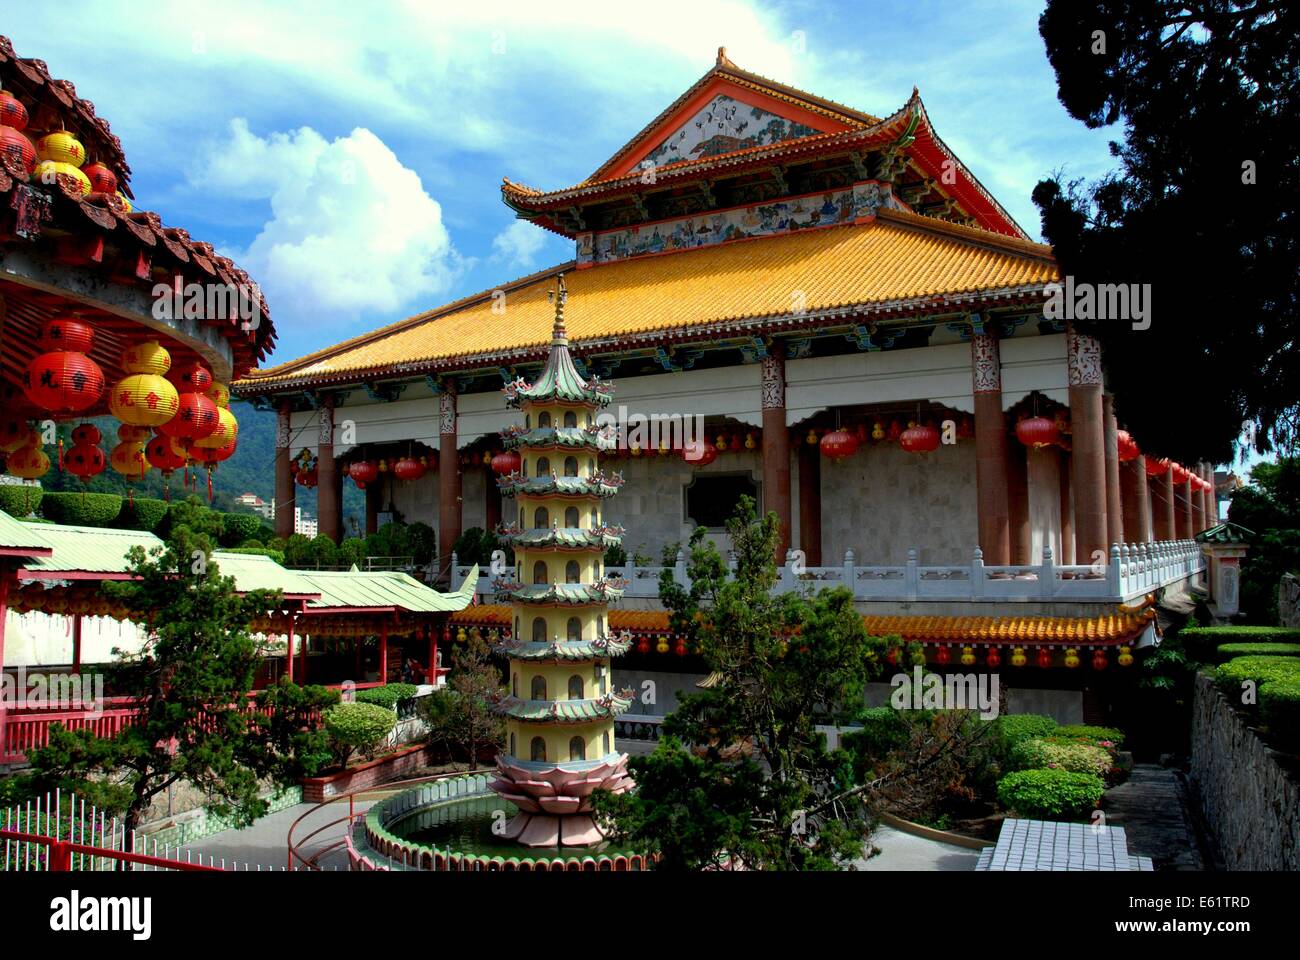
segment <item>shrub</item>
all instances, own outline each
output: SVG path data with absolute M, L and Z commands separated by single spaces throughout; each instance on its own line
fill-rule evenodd
M 606 548 L 603 562 L 606 567 L 624 567 L 627 563 L 627 554 L 625 548 L 620 544 L 613 544 Z
M 324 728 L 329 738 L 335 761 L 341 766 L 345 766 L 355 751 L 369 757 L 394 729 L 397 719 L 394 711 L 374 704 L 364 703 L 343 703 L 329 708 L 323 712 Z
M 223 547 L 241 546 L 248 540 L 252 539 L 260 532 L 262 525 L 261 518 L 255 514 L 247 513 L 228 513 L 223 516 L 223 532 L 219 541 Z
M 339 563 L 350 566 L 355 565 L 360 568 L 366 558 L 365 549 L 365 541 L 357 537 L 351 537 L 343 540 L 339 545 L 337 551 Z
M 119 514 L 113 522 L 114 526 L 125 529 L 134 529 L 154 532 L 161 524 L 169 509 L 169 504 L 163 500 L 148 498 L 135 498 L 134 501 L 124 501 Z
M 1278 740 L 1278 745 L 1295 752 L 1300 752 L 1300 674 L 1294 677 L 1266 682 L 1260 689 L 1259 698 L 1261 716 L 1268 728 L 1269 733 Z
M 41 502 L 42 512 L 46 518 L 61 524 L 81 526 L 103 527 L 115 520 L 122 511 L 123 498 L 117 494 L 70 492 L 47 492 Z
M 1082 818 L 1095 808 L 1105 789 L 1102 779 L 1096 775 L 1057 769 L 1032 769 L 1009 773 L 998 782 L 997 792 L 999 802 L 1018 817 L 1053 820 Z
M 248 555 L 257 555 L 269 557 L 278 563 L 283 565 L 285 558 L 284 552 L 264 547 L 243 546 L 234 548 L 227 549 L 225 553 Z
M 1063 725 L 1056 729 L 1055 736 L 1097 742 L 1106 741 L 1112 743 L 1117 748 L 1123 745 L 1125 734 L 1120 729 L 1108 727 L 1087 725 Z
M 184 527 L 197 535 L 207 535 L 215 545 L 219 543 L 224 529 L 224 516 L 221 512 L 211 509 L 199 501 L 197 497 L 191 496 L 183 500 L 173 501 L 163 519 L 154 532 L 163 539 L 168 539 L 175 528 Z
M 1237 703 L 1241 702 L 1242 684 L 1247 681 L 1253 681 L 1258 686 L 1273 680 L 1280 680 L 1300 676 L 1300 659 L 1288 657 L 1252 656 L 1236 658 L 1218 667 L 1214 676 L 1216 685 L 1230 702 Z
M 312 539 L 300 533 L 295 533 L 285 539 L 283 549 L 286 563 L 293 567 L 302 567 L 309 566 L 313 563 Z
M 0 510 L 12 516 L 22 518 L 35 511 L 40 507 L 44 493 L 42 487 L 25 484 L 5 484 L 0 486 Z
M 1013 767 L 1020 770 L 1033 769 L 1058 769 L 1078 773 L 1087 773 L 1102 777 L 1108 772 L 1112 765 L 1111 753 L 1101 747 L 1078 741 L 1034 738 L 1021 741 L 1011 750 L 1011 762 Z
M 473 526 L 462 533 L 453 546 L 458 562 L 462 564 L 477 564 L 485 568 L 490 564 L 493 551 L 501 549 L 501 544 L 496 534 Z
M 418 687 L 412 684 L 402 683 L 392 683 L 382 686 L 366 689 L 356 692 L 356 702 L 378 705 L 390 710 L 396 710 L 398 704 L 415 696 L 418 691 Z
M 1184 627 L 1177 634 L 1183 644 L 1185 650 L 1192 659 L 1202 663 L 1218 662 L 1215 654 L 1220 645 L 1231 643 L 1300 643 L 1300 629 L 1266 626 L 1231 625 L 1212 627 Z
M 1025 740 L 1053 735 L 1058 727 L 1056 721 L 1049 716 L 1030 714 L 1001 715 L 996 722 L 998 725 L 997 736 L 999 748 L 998 753 L 1005 766 L 1010 760 L 1011 753 L 1018 744 Z
M 257 693 L 256 702 L 260 712 L 253 715 L 253 722 L 264 729 L 279 763 L 291 779 L 316 775 L 334 760 L 334 752 L 330 736 L 323 728 L 322 711 L 339 703 L 339 692 L 315 684 L 302 687 L 282 677 L 279 684 Z
M 879 758 L 904 745 L 909 739 L 912 725 L 907 712 L 887 707 L 877 707 L 865 710 L 861 718 L 862 729 L 844 733 L 842 742 L 846 749 L 868 758 Z
M 1295 657 L 1300 656 L 1300 643 L 1275 643 L 1235 642 L 1221 645 L 1217 648 L 1217 655 L 1219 662 L 1225 662 L 1239 656 L 1276 656 Z

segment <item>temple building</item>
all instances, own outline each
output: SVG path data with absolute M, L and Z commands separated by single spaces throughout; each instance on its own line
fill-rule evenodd
M 519 217 L 573 241 L 572 261 L 433 309 L 302 358 L 249 372 L 234 386 L 237 394 L 279 414 L 276 504 L 293 502 L 293 463 L 313 459 L 322 534 L 341 535 L 341 488 L 349 472 L 372 478 L 374 465 L 409 460 L 422 468 L 390 469 L 365 486 L 369 529 L 382 513 L 436 527 L 439 576 L 459 581 L 451 550 L 464 529 L 498 529 L 505 514 L 492 464 L 503 448 L 497 433 L 502 385 L 554 375 L 552 291 L 561 273 L 568 287 L 567 350 L 576 381 L 617 376 L 619 446 L 601 453 L 627 480 L 627 495 L 603 503 L 600 525 L 625 527 L 627 592 L 617 626 L 637 638 L 629 661 L 680 653 L 657 601 L 657 573 L 698 525 L 717 532 L 742 493 L 781 518 L 782 589 L 843 585 L 852 590 L 864 615 L 924 646 L 937 664 L 1042 667 L 1042 687 L 1064 691 L 1050 706 L 1066 718 L 1095 714 L 1088 689 L 1133 661 L 1132 649 L 1155 638 L 1152 594 L 1202 582 L 1205 563 L 1192 537 L 1219 521 L 1211 466 L 1148 461 L 1106 392 L 1099 344 L 1043 309 L 1061 279 L 1050 248 L 1033 241 L 940 138 L 916 89 L 897 110 L 878 117 L 745 71 L 720 52 L 711 69 L 580 184 L 546 191 L 504 179 L 501 198 Z M 701 430 L 641 444 L 624 428 L 640 417 Z M 456 615 L 465 624 L 512 626 L 516 608 L 486 603 Z M 529 565 L 534 524 L 525 516 L 508 534 Z M 585 584 L 595 549 L 576 558 Z M 531 487 L 506 484 L 532 510 Z M 590 455 L 579 445 L 573 453 L 585 478 Z M 547 623 L 547 638 L 568 636 L 564 623 Z M 290 533 L 288 510 L 276 515 L 282 536 Z M 563 451 L 543 455 L 562 474 Z M 514 635 L 527 641 L 532 627 L 521 621 Z

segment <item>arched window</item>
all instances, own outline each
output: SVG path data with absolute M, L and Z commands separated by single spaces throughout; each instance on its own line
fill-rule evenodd
M 586 759 L 586 749 L 585 740 L 580 736 L 575 736 L 571 738 L 569 746 L 569 759 L 572 761 L 580 761 Z
M 544 739 L 539 736 L 533 738 L 531 742 L 530 759 L 535 762 L 546 762 L 546 747 Z
M 565 573 L 566 583 L 575 584 L 580 582 L 580 568 L 577 560 L 571 560 L 566 563 Z
M 549 584 L 547 565 L 545 561 L 539 560 L 535 564 L 533 570 L 533 584 Z
M 579 512 L 577 507 L 571 506 L 565 510 L 565 526 L 568 528 L 576 528 L 580 526 Z
M 534 619 L 532 626 L 532 642 L 544 642 L 548 639 L 547 634 L 547 623 L 544 617 L 538 617 Z
M 566 631 L 568 640 L 573 641 L 578 641 L 582 639 L 581 632 L 582 634 L 581 621 L 576 617 L 572 617 L 567 620 Z
M 569 678 L 568 685 L 568 696 L 570 700 L 581 700 L 585 698 L 585 686 L 581 675 L 574 675 Z
M 603 732 L 603 747 L 605 754 L 610 753 L 610 736 L 608 731 Z
M 588 458 L 588 468 L 589 474 L 594 475 L 596 471 L 596 467 L 594 458 Z
M 526 429 L 531 429 L 531 415 L 526 413 L 525 416 L 525 425 L 524 423 Z
M 528 475 L 528 466 L 526 458 L 521 460 L 521 475 L 526 478 Z
M 578 477 L 578 462 L 576 457 L 572 456 L 567 456 L 564 461 L 564 475 L 567 477 Z
M 509 737 L 509 752 L 511 756 L 516 756 L 516 734 L 512 732 Z
M 512 696 L 518 697 L 518 673 L 512 673 L 512 678 L 511 682 L 512 690 Z
M 552 421 L 550 412 L 544 411 L 539 413 L 538 424 L 539 428 L 547 428 L 551 426 Z
M 577 413 L 571 410 L 564 412 L 563 423 L 566 428 L 571 427 L 577 427 Z
M 541 479 L 550 473 L 549 457 L 538 457 L 536 471 L 537 478 Z
M 547 686 L 545 677 L 541 675 L 535 675 L 531 681 L 531 694 L 530 699 L 535 700 L 547 700 Z
M 516 615 L 514 622 L 514 630 L 513 634 L 517 639 L 520 635 L 520 618 Z
M 597 614 L 597 635 L 600 636 L 604 634 L 603 614 Z
M 535 509 L 534 520 L 534 527 L 538 529 L 546 529 L 550 528 L 549 512 L 546 507 L 539 507 Z M 521 517 L 521 526 L 522 524 L 522 515 Z
M 589 410 L 586 414 L 586 424 L 588 427 L 592 426 L 594 422 L 592 413 Z
M 596 664 L 594 670 L 595 684 L 595 688 L 601 696 L 608 692 L 606 685 L 607 682 L 604 668 L 601 664 Z

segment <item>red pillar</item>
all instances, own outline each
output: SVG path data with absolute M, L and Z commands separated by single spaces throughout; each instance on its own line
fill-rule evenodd
M 1108 539 L 1111 543 L 1121 543 L 1126 541 L 1123 519 L 1123 506 L 1124 500 L 1120 476 L 1120 463 L 1118 457 L 1117 425 L 1111 395 L 1103 394 L 1103 434 L 1106 480 L 1106 507 Z
M 337 543 L 340 538 L 341 528 L 340 501 L 341 493 L 339 473 L 333 450 L 334 428 L 334 397 L 327 394 L 322 399 L 320 410 L 320 430 L 318 444 L 318 467 L 317 508 L 320 534 L 328 537 Z
M 1204 492 L 1197 483 L 1192 492 L 1193 536 L 1207 528 Z M 1202 466 L 1198 463 L 1193 472 L 1193 477 L 1189 481 L 1189 485 L 1201 478 Z
M 985 565 L 1008 565 L 1011 557 L 1010 517 L 1008 491 L 1008 441 L 1002 402 L 1000 356 L 996 338 L 979 328 L 972 330 L 971 347 L 976 452 L 978 532 Z
M 799 474 L 800 548 L 804 553 L 806 566 L 815 567 L 822 565 L 821 470 L 821 456 L 819 447 L 800 443 L 798 452 Z
M 1096 339 L 1070 330 L 1068 334 L 1068 372 L 1072 433 L 1073 490 L 1075 510 L 1076 562 L 1088 565 L 1108 563 L 1109 552 L 1106 495 L 1107 487 L 1100 347 Z
M 437 667 L 438 633 L 437 626 L 426 622 L 424 626 L 428 647 L 428 669 L 427 682 L 435 686 L 437 685 Z
M 305 686 L 308 681 L 308 658 L 309 636 L 304 634 L 300 643 L 300 683 Z
M 490 533 L 495 532 L 502 522 L 502 497 L 496 481 L 496 474 L 489 466 L 484 472 L 485 506 L 485 530 Z
M 387 623 L 381 624 L 380 641 L 379 676 L 379 682 L 386 685 L 388 681 L 388 632 Z
M 1120 472 L 1123 536 L 1124 541 L 1131 543 L 1148 542 L 1151 538 L 1149 534 L 1150 528 L 1150 501 L 1146 482 L 1145 459 L 1142 455 L 1135 459 L 1120 465 Z
M 1192 539 L 1196 533 L 1193 503 L 1193 493 L 1191 487 L 1190 475 L 1187 480 L 1177 486 L 1177 495 L 1180 508 L 1179 514 L 1180 532 L 1181 539 Z
M 286 398 L 280 402 L 277 413 L 277 427 L 275 461 L 275 508 L 274 523 L 277 537 L 286 538 L 294 534 L 295 483 L 289 468 L 291 457 L 291 430 L 290 419 L 292 407 L 291 401 Z
M 355 637 L 353 642 L 354 652 L 354 668 L 355 682 L 361 682 L 363 678 L 362 675 L 362 637 Z
M 291 614 L 288 621 L 288 628 L 286 638 L 286 676 L 290 683 L 294 681 L 295 628 L 296 617 Z
M 1177 529 L 1174 485 L 1172 479 L 1172 469 L 1155 479 L 1153 505 L 1157 515 L 1158 539 L 1168 541 L 1178 539 Z
M 791 508 L 789 431 L 786 423 L 785 394 L 785 360 L 783 348 L 776 344 L 768 356 L 762 360 L 761 399 L 763 433 L 762 450 L 764 512 L 776 512 L 781 524 L 776 558 L 777 564 L 783 564 L 791 543 L 792 512 Z
M 72 672 L 79 675 L 81 671 L 82 647 L 82 639 L 83 617 L 79 614 L 75 614 L 73 618 L 72 647 Z
M 0 684 L 3 684 L 5 635 L 7 616 L 7 605 L 11 583 L 16 580 L 16 572 L 9 564 L 0 563 Z M 0 695 L 0 759 L 8 754 L 6 698 Z
M 438 463 L 440 480 L 439 505 L 439 539 L 437 545 L 440 561 L 439 568 L 451 576 L 450 565 L 453 548 L 462 531 L 462 501 L 461 476 L 457 440 L 457 397 L 450 383 L 439 396 L 440 412 L 440 438 Z

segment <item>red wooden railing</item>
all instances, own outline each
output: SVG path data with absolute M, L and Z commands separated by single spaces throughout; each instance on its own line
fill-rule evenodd
M 11 841 L 29 844 L 48 849 L 49 853 L 45 863 L 45 869 L 54 872 L 67 872 L 72 870 L 72 856 L 77 854 L 124 863 L 183 871 L 222 872 L 222 868 L 166 858 L 134 853 L 60 840 L 43 835 L 0 829 L 0 841 Z

